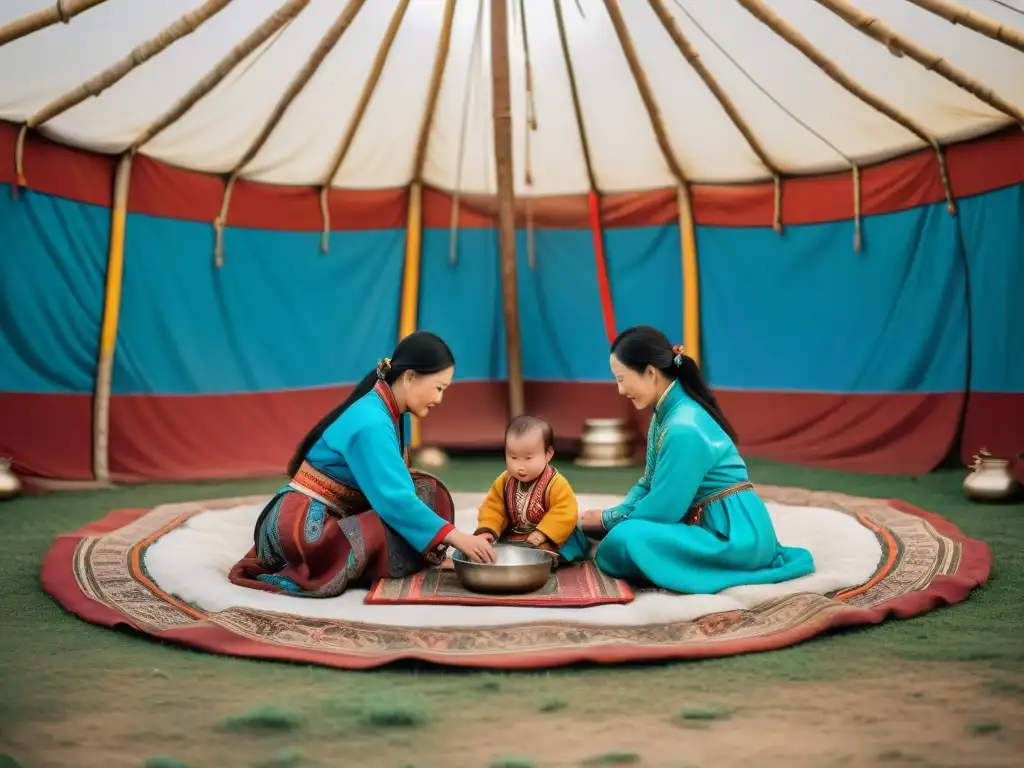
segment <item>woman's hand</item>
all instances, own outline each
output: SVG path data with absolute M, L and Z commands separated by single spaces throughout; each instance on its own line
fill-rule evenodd
M 481 535 L 477 536 L 468 534 L 455 530 L 448 534 L 444 541 L 467 556 L 471 561 L 481 563 L 495 563 L 497 555 L 488 538 Z
M 583 512 L 581 519 L 581 529 L 584 534 L 592 538 L 602 538 L 607 532 L 603 520 L 603 510 L 597 509 L 591 509 Z

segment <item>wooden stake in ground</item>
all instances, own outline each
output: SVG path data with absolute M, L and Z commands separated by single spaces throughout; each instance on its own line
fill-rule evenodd
M 518 311 L 517 270 L 514 188 L 508 36 L 507 0 L 491 0 L 491 35 L 493 124 L 498 202 L 499 251 L 500 255 L 509 393 L 509 416 L 513 418 L 524 413 L 524 396 Z

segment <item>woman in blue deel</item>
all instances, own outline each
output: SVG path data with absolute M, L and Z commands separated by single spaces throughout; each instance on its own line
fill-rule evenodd
M 735 445 L 736 435 L 692 358 L 654 327 L 636 326 L 620 333 L 611 346 L 610 366 L 620 394 L 632 401 L 636 409 L 650 408 L 653 412 L 647 441 L 645 473 L 618 506 L 585 512 L 582 521 L 584 532 L 601 540 L 595 556 L 599 569 L 613 576 L 648 583 L 679 593 L 710 594 L 735 586 L 778 583 L 813 573 L 813 558 L 808 549 L 780 546 L 769 512 L 749 481 L 746 466 Z

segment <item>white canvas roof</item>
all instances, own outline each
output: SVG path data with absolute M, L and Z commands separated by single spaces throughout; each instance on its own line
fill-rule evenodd
M 298 10 L 179 117 L 136 148 L 142 153 L 181 167 L 274 183 L 376 188 L 403 186 L 418 176 L 435 187 L 466 192 L 494 192 L 489 0 L 453 0 L 450 40 L 419 174 L 415 159 L 449 0 L 104 0 L 7 0 L 0 5 L 0 42 L 26 14 L 62 12 L 66 18 L 0 45 L 0 119 L 32 125 L 57 141 L 106 153 L 121 153 L 151 129 L 242 41 L 282 7 Z M 968 138 L 1020 121 L 1024 104 L 1024 51 L 905 0 L 762 0 L 619 0 L 615 3 L 642 68 L 678 165 L 690 181 L 728 183 L 841 170 L 928 146 L 906 123 L 942 143 Z M 509 0 L 512 109 L 517 194 L 551 195 L 587 192 L 590 182 L 555 8 L 559 5 L 596 187 L 607 192 L 667 187 L 676 183 L 656 136 L 607 3 L 602 0 Z M 858 8 L 884 23 L 873 30 L 893 31 L 991 91 L 996 107 L 907 55 L 897 56 L 827 6 Z M 859 86 L 900 113 L 904 125 L 850 92 L 745 6 L 766 6 Z M 334 23 L 346 12 L 351 22 L 259 147 L 258 140 L 292 82 Z M 1024 27 L 1024 0 L 960 0 L 929 4 L 972 11 L 974 22 L 1003 24 L 1010 39 Z M 664 8 L 761 149 L 762 157 L 673 40 L 656 11 Z M 107 88 L 50 117 L 46 107 L 122 59 L 128 71 Z M 150 59 L 134 65 L 131 51 L 197 9 L 191 23 L 195 26 Z M 406 7 L 375 88 L 365 86 L 399 6 Z M 364 92 L 370 97 L 336 173 L 331 174 Z M 532 75 L 536 130 L 527 131 L 526 46 Z M 527 158 L 533 185 L 524 179 Z

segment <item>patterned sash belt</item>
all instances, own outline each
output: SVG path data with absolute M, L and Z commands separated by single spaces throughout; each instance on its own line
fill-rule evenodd
M 323 474 L 307 462 L 303 463 L 289 484 L 292 489 L 321 502 L 343 516 L 351 514 L 368 505 L 364 495 L 360 492 Z
M 707 505 L 746 490 L 750 490 L 754 488 L 752 482 L 741 482 L 714 493 L 703 499 L 689 508 L 682 522 L 692 525 L 700 525 L 702 521 L 704 511 Z

